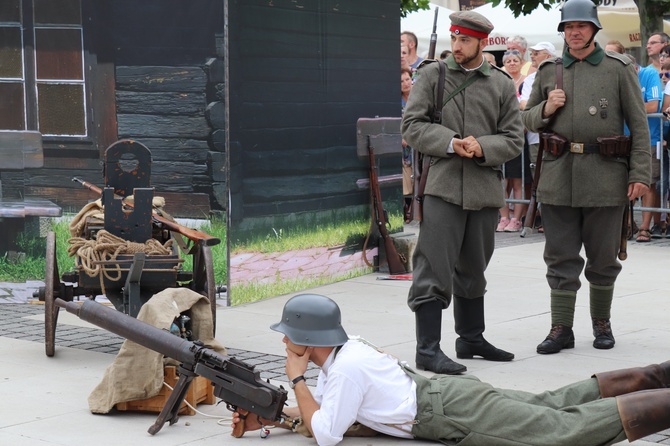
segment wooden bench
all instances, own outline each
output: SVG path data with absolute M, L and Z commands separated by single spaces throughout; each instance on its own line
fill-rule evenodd
M 17 249 L 16 243 L 17 235 L 32 227 L 39 227 L 39 217 L 59 217 L 62 213 L 62 209 L 51 201 L 40 198 L 25 197 L 23 193 L 22 181 L 18 186 L 14 184 L 12 188 L 2 187 L 3 176 L 23 172 L 27 169 L 34 169 L 43 167 L 44 163 L 41 133 L 34 131 L 4 131 L 0 132 L 0 230 L 4 234 L 0 239 L 0 255 Z

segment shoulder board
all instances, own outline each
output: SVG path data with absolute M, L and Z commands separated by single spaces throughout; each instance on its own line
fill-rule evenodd
M 417 70 L 427 65 L 432 63 L 436 63 L 438 61 L 435 59 L 424 59 L 416 68 Z
M 511 79 L 512 79 L 511 75 L 501 68 L 497 66 L 493 65 L 490 65 L 490 68 L 502 73 Z
M 550 64 L 554 65 L 562 62 L 562 58 L 558 57 L 552 57 L 547 59 L 546 59 L 539 64 L 538 67 L 538 71 L 542 68 Z
M 630 58 L 627 55 L 618 53 L 611 51 L 605 51 L 605 55 L 609 57 L 610 58 L 615 59 L 619 61 L 625 65 L 630 65 L 632 62 Z

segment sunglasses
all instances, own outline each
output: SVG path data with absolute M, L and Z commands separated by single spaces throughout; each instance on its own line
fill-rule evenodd
M 659 73 L 659 76 L 661 79 L 666 78 L 670 78 L 670 72 L 666 72 L 664 73 Z
M 515 55 L 519 56 L 521 55 L 520 51 L 516 50 L 508 50 L 504 52 L 504 56 L 511 55 Z
M 670 55 L 667 53 L 660 53 L 659 56 L 659 58 L 665 58 L 670 57 Z

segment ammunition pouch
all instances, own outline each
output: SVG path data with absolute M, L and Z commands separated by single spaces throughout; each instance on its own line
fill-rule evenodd
M 544 151 L 549 153 L 558 158 L 564 153 L 570 142 L 564 137 L 556 133 L 550 132 L 543 132 L 540 136 L 544 147 Z
M 622 135 L 615 135 L 617 136 L 603 137 L 598 137 L 597 140 L 599 147 L 599 153 L 604 156 L 613 157 L 626 157 L 630 155 L 632 145 L 630 136 Z

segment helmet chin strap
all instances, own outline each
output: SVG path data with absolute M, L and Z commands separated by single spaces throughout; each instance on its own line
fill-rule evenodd
M 581 49 L 585 49 L 589 47 L 593 41 L 595 37 L 595 36 L 599 30 L 600 29 L 596 29 L 593 34 L 592 36 L 585 44 Z M 564 45 L 569 48 L 570 48 L 568 43 L 566 39 L 565 38 L 565 34 L 563 31 L 563 37 Z

